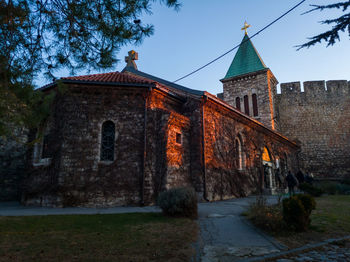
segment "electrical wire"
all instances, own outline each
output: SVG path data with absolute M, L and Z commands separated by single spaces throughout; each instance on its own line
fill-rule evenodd
M 280 16 L 264 27 L 258 31 L 246 40 L 243 42 L 242 42 L 226 52 L 202 66 L 188 74 L 184 75 L 186 76 L 181 77 L 174 81 L 173 82 L 175 83 L 199 71 L 213 63 L 225 56 L 237 48 L 243 43 L 247 41 L 248 41 L 256 36 L 278 21 L 295 9 L 307 0 L 302 0 L 304 1 L 301 1 L 296 5 Z

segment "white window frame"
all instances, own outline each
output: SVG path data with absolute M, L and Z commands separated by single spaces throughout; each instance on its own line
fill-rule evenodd
M 45 129 L 42 136 L 38 142 L 34 144 L 33 153 L 33 163 L 32 161 L 33 166 L 47 166 L 51 164 L 51 162 L 52 158 L 42 158 L 43 146 L 43 142 L 45 134 L 47 134 L 47 128 L 45 128 Z M 37 131 L 36 135 L 36 139 L 39 139 L 39 131 Z

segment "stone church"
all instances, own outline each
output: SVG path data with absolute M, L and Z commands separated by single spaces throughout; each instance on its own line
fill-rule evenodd
M 19 196 L 23 204 L 49 206 L 105 206 L 153 204 L 160 192 L 170 188 L 185 186 L 193 187 L 201 200 L 212 201 L 245 196 L 253 193 L 264 192 L 273 193 L 281 187 L 281 181 L 288 171 L 296 172 L 301 167 L 310 172 L 305 164 L 312 150 L 303 146 L 306 142 L 293 128 L 294 119 L 288 113 L 292 105 L 289 94 L 296 94 L 300 89 L 297 83 L 282 84 L 282 94 L 277 94 L 277 80 L 270 69 L 266 66 L 246 33 L 225 77 L 221 80 L 224 92 L 216 96 L 207 92 L 188 88 L 140 71 L 135 62 L 139 55 L 132 50 L 126 58 L 127 66 L 120 72 L 116 72 L 63 78 L 39 89 L 45 93 L 56 93 L 50 117 L 36 130 L 31 130 L 28 137 L 29 141 L 40 140 L 26 151 L 26 173 L 14 182 L 7 175 L 0 175 L 5 182 L 0 188 L 7 188 L 8 195 Z M 305 111 L 292 109 L 299 121 Z M 350 165 L 344 164 L 338 174 L 345 174 Z M 315 138 L 309 145 L 321 148 Z M 337 90 L 333 81 L 329 90 Z M 281 176 L 274 176 L 277 168 Z M 343 152 L 349 149 L 345 146 Z

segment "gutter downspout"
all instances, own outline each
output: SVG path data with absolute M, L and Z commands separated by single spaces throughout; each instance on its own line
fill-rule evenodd
M 145 165 L 147 150 L 146 151 L 147 141 L 147 122 L 148 114 L 147 116 L 148 101 L 149 95 L 152 90 L 152 87 L 149 87 L 149 89 L 145 97 L 144 110 L 144 127 L 143 134 L 144 132 L 143 143 L 143 152 L 142 163 L 142 167 L 141 188 L 141 192 L 140 205 L 143 206 L 145 205 L 144 197 L 145 191 L 144 187 L 145 183 Z
M 209 98 L 205 95 L 203 95 L 204 99 L 204 100 L 202 104 L 202 151 L 203 167 L 202 165 L 203 171 L 203 196 L 204 200 L 209 201 L 207 197 L 206 178 L 206 165 L 205 161 L 206 157 L 205 152 L 205 125 L 204 110 L 204 106 L 208 99 Z

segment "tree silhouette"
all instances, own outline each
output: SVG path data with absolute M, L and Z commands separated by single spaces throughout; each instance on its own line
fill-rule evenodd
M 321 21 L 322 24 L 333 25 L 332 29 L 315 36 L 311 37 L 309 41 L 299 46 L 298 45 L 298 50 L 305 47 L 309 48 L 317 43 L 321 43 L 323 41 L 327 42 L 327 46 L 335 45 L 336 41 L 340 41 L 339 32 L 347 31 L 350 38 L 350 12 L 348 12 L 339 17 L 333 19 L 329 19 Z M 350 5 L 350 0 L 345 2 L 340 2 L 332 4 L 326 5 L 310 5 L 314 8 L 305 13 L 317 11 L 323 11 L 329 9 L 341 9 L 344 13 L 348 9 Z

